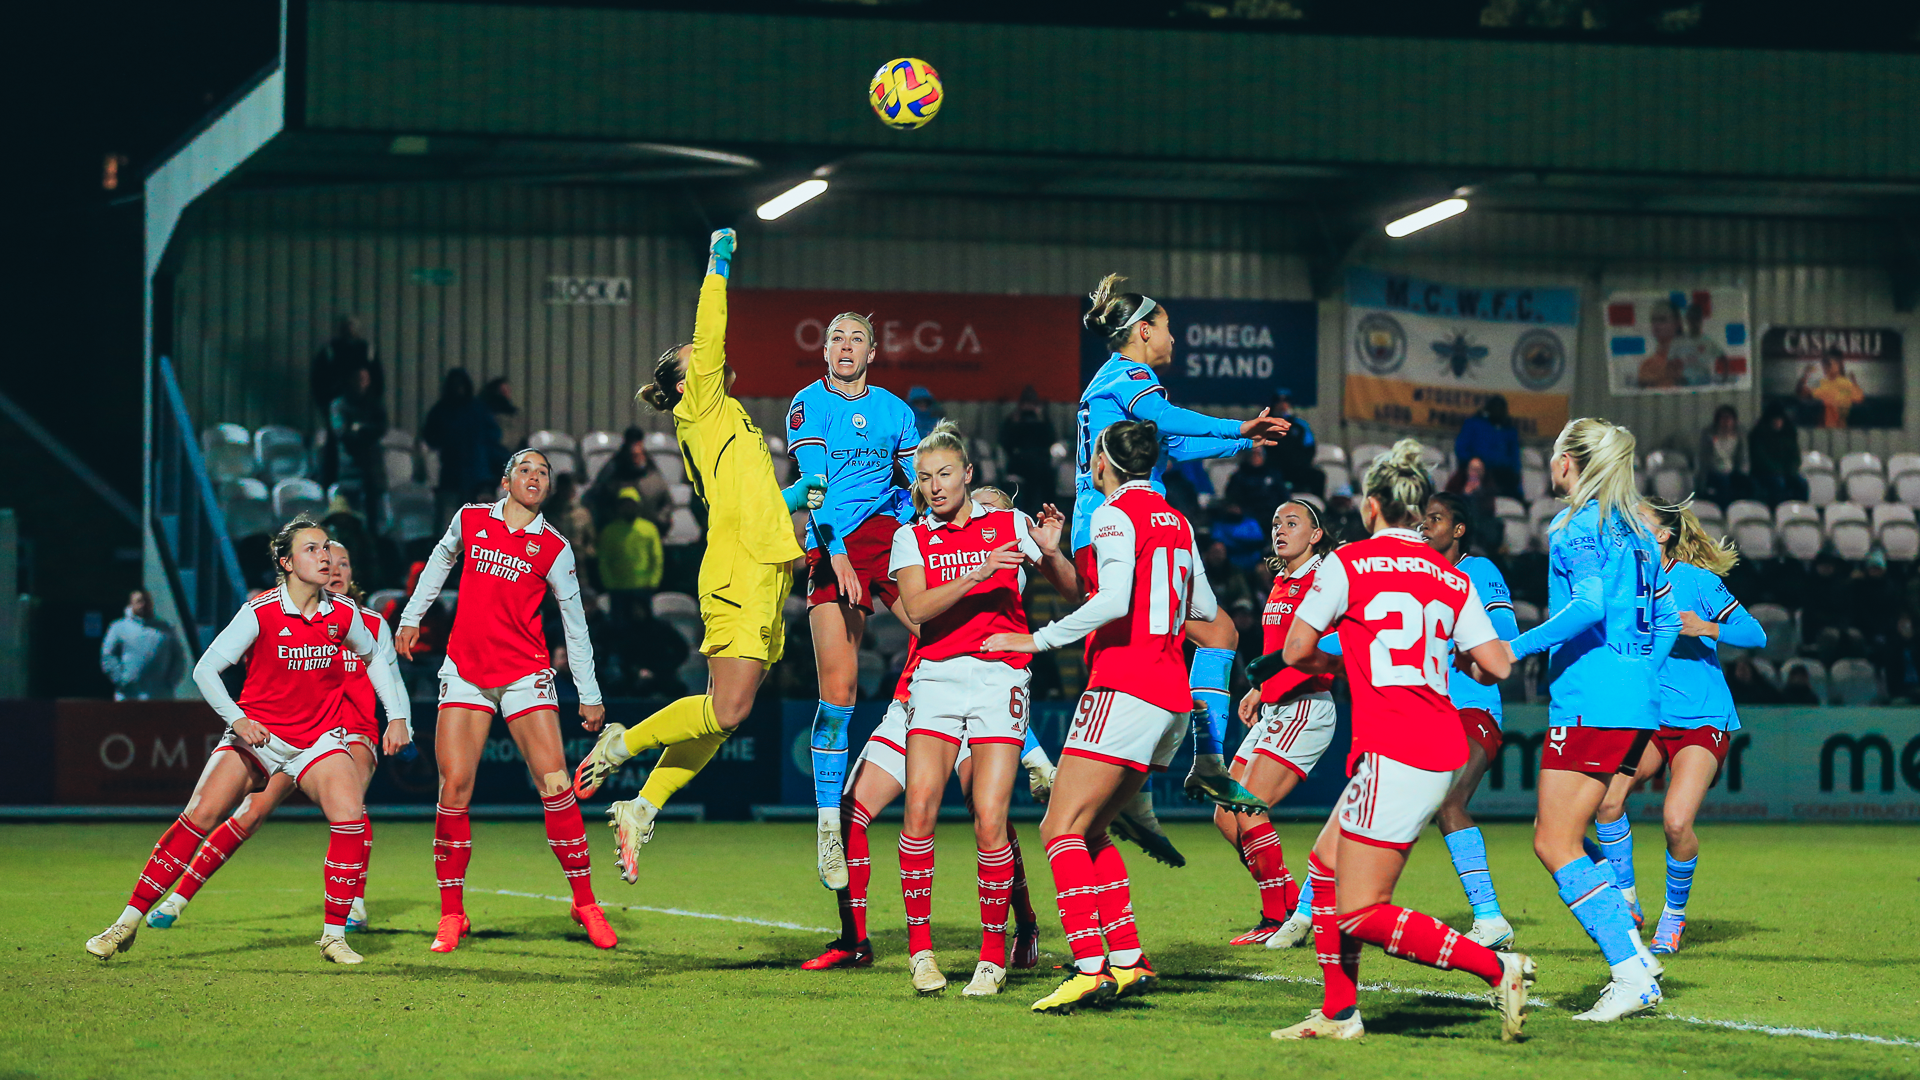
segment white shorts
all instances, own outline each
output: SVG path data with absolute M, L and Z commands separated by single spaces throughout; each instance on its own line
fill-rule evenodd
M 1236 763 L 1249 760 L 1255 753 L 1271 758 L 1305 779 L 1331 744 L 1336 726 L 1336 709 L 1330 693 L 1324 692 L 1304 696 L 1294 701 L 1276 704 L 1261 704 L 1257 723 L 1239 746 L 1234 759 Z
M 1338 819 L 1343 836 L 1376 846 L 1405 850 L 1410 848 L 1442 802 L 1453 780 L 1453 772 L 1421 770 L 1375 753 L 1362 754 L 1339 804 Z
M 440 686 L 438 709 L 463 708 L 486 712 L 498 712 L 508 724 L 526 714 L 544 709 L 558 710 L 558 702 L 553 671 L 549 669 L 527 675 L 505 686 L 488 689 L 477 687 L 462 678 L 450 659 L 444 662 L 439 674 Z
M 850 793 L 853 789 L 862 761 L 884 771 L 902 788 L 906 787 L 905 749 L 908 727 L 907 719 L 908 711 L 905 703 L 896 700 L 891 702 L 882 722 L 868 739 L 854 767 L 848 770 L 845 783 L 845 791 Z M 970 747 L 964 744 L 959 747 L 955 764 L 956 768 L 970 757 Z
M 1142 772 L 1166 770 L 1188 729 L 1189 713 L 1170 711 L 1128 694 L 1112 690 L 1090 690 L 1082 694 L 1061 755 L 1073 755 L 1116 764 Z
M 377 763 L 380 753 L 380 744 L 379 740 L 361 733 L 349 733 L 342 742 L 349 745 L 358 743 L 367 747 L 371 750 Z
M 303 749 L 292 745 L 269 732 L 268 743 L 258 747 L 249 746 L 230 730 L 214 751 L 232 751 L 251 763 L 268 778 L 277 773 L 284 773 L 297 781 L 318 761 L 335 754 L 346 754 L 349 734 L 343 727 L 329 730 L 318 737 L 311 746 Z
M 1029 669 L 967 656 L 935 661 L 920 661 L 909 685 L 908 732 L 935 736 L 957 745 L 990 742 L 1024 745 L 1027 728 Z

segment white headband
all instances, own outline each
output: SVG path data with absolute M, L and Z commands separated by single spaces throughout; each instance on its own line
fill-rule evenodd
M 1123 330 L 1145 319 L 1156 308 L 1156 303 L 1153 299 L 1143 296 L 1140 306 L 1135 311 L 1119 328 Z

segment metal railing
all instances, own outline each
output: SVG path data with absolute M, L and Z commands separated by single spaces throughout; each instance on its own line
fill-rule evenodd
M 203 651 L 246 599 L 247 591 L 226 522 L 170 360 L 161 356 L 157 370 L 160 399 L 155 410 L 151 477 L 153 530 L 173 583 L 175 597 L 184 625 L 190 627 L 197 647 Z

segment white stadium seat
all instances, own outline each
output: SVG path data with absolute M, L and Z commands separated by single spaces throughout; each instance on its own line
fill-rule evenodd
M 1324 466 L 1330 463 L 1344 465 L 1347 461 L 1347 456 L 1344 449 L 1336 443 L 1325 440 L 1316 441 L 1316 445 L 1313 461 L 1314 466 Z
M 1865 558 L 1872 546 L 1873 534 L 1866 509 L 1859 505 L 1849 502 L 1832 504 L 1825 509 L 1827 537 L 1837 555 L 1846 560 L 1857 560 Z
M 670 484 L 685 481 L 685 464 L 676 447 L 672 452 L 651 455 L 649 460 Z
M 527 444 L 529 448 L 541 451 L 561 451 L 571 454 L 577 450 L 577 442 L 571 434 L 555 430 L 541 430 L 533 433 L 529 438 Z
M 201 449 L 210 477 L 215 484 L 248 476 L 254 471 L 252 439 L 246 428 L 237 424 L 224 423 L 202 430 L 200 437 Z
M 1292 495 L 1292 499 L 1309 505 L 1322 515 L 1326 513 L 1326 505 L 1323 499 L 1309 492 L 1296 492 Z
M 1217 496 L 1224 496 L 1229 480 L 1236 468 L 1236 461 L 1231 458 L 1207 460 L 1204 464 L 1204 469 Z
M 299 477 L 292 477 L 278 482 L 272 489 L 272 499 L 275 516 L 283 523 L 297 516 L 305 516 L 317 522 L 326 516 L 328 505 L 325 493 L 317 482 Z
M 1320 466 L 1325 476 L 1325 490 L 1330 496 L 1338 494 L 1344 489 L 1350 492 L 1352 484 L 1352 475 L 1347 465 L 1335 463 L 1328 463 Z
M 1729 532 L 1742 555 L 1751 560 L 1772 559 L 1776 554 L 1775 531 L 1770 521 L 1765 517 L 1742 519 L 1732 523 Z
M 1791 557 L 1804 560 L 1814 559 L 1824 546 L 1824 535 L 1819 511 L 1809 503 L 1794 501 L 1780 503 L 1775 513 L 1777 535 L 1780 543 Z
M 409 595 L 404 589 L 387 588 L 375 591 L 367 596 L 364 607 L 384 617 L 384 610 L 388 605 L 398 601 L 403 607 Z
M 1809 487 L 1808 501 L 1817 507 L 1824 507 L 1838 499 L 1838 480 L 1836 464 L 1830 456 L 1817 450 L 1808 450 L 1803 456 L 1801 472 Z
M 1506 549 L 1511 552 L 1518 553 L 1528 550 L 1533 541 L 1534 531 L 1523 518 L 1502 516 L 1499 519 L 1503 527 L 1503 542 Z
M 279 525 L 268 488 L 260 481 L 250 477 L 241 477 L 224 482 L 220 488 L 222 506 L 229 536 L 235 538 L 274 533 Z
M 669 485 L 670 502 L 673 507 L 690 507 L 692 503 L 693 491 L 691 484 L 682 482 Z
M 1502 518 L 1510 518 L 1525 521 L 1528 515 L 1526 506 L 1519 500 L 1504 496 L 1495 497 L 1494 504 L 1495 515 Z
M 1846 454 L 1841 458 L 1840 469 L 1841 485 L 1847 500 L 1865 506 L 1874 506 L 1884 501 L 1886 494 L 1886 473 L 1880 459 L 1875 455 L 1866 451 Z
M 1355 474 L 1362 476 L 1376 458 L 1386 453 L 1389 449 L 1386 445 L 1368 443 L 1355 446 L 1349 456 L 1349 463 Z
M 1522 495 L 1529 501 L 1537 500 L 1547 495 L 1549 487 L 1549 476 L 1543 468 L 1523 467 L 1520 476 Z
M 1776 661 L 1783 660 L 1793 655 L 1798 646 L 1797 624 L 1786 608 L 1774 603 L 1758 603 L 1749 608 L 1749 612 L 1761 625 L 1767 636 L 1767 642 L 1761 651 L 1762 657 Z
M 1889 456 L 1887 467 L 1887 474 L 1893 490 L 1893 498 L 1910 507 L 1920 508 L 1920 453 L 1900 453 Z
M 1752 661 L 1757 674 L 1771 686 L 1777 689 L 1780 685 L 1779 673 L 1774 663 L 1764 658 L 1759 658 Z
M 1780 685 L 1784 687 L 1788 683 L 1791 673 L 1796 669 L 1805 669 L 1808 674 L 1808 681 L 1816 697 L 1824 704 L 1829 700 L 1828 674 L 1824 665 L 1817 659 L 1802 657 L 1795 657 L 1785 661 L 1779 665 Z
M 671 615 L 678 614 L 699 617 L 699 603 L 693 596 L 678 592 L 664 591 L 655 594 L 651 601 L 652 612 L 655 616 L 664 618 Z
M 700 525 L 688 507 L 677 507 L 673 509 L 667 534 L 663 539 L 665 545 L 686 545 L 698 542 L 703 535 Z
M 646 435 L 642 443 L 650 454 L 669 453 L 678 454 L 678 446 L 672 435 L 663 431 L 655 431 Z
M 443 533 L 445 523 L 438 519 L 433 492 L 423 484 L 395 484 L 389 490 L 387 532 L 397 543 L 405 544 L 415 540 L 433 538 Z
M 255 471 L 264 481 L 273 482 L 306 475 L 308 468 L 308 452 L 303 437 L 292 428 L 269 424 L 254 433 L 254 455 Z
M 1730 529 L 1744 520 L 1756 518 L 1770 521 L 1771 513 L 1765 504 L 1754 500 L 1734 500 L 1725 510 L 1724 519 Z
M 1880 697 L 1880 685 L 1873 665 L 1865 659 L 1853 657 L 1836 660 L 1828 674 L 1829 703 L 1833 704 L 1858 705 L 1871 704 Z
M 606 431 L 592 431 L 580 438 L 578 448 L 586 472 L 582 483 L 589 483 L 597 476 L 600 469 L 618 450 L 622 441 L 619 435 Z
M 1522 469 L 1537 469 L 1544 472 L 1546 468 L 1546 461 L 1545 456 L 1539 448 L 1530 446 L 1523 446 L 1520 451 L 1520 463 Z
M 1916 523 L 1914 508 L 1903 503 L 1887 503 L 1873 508 L 1871 521 L 1875 537 L 1888 559 L 1896 561 L 1912 561 L 1920 557 L 1920 523 Z
M 575 455 L 571 452 L 555 448 L 541 451 L 548 459 L 551 473 L 555 476 L 564 474 L 578 476 L 579 466 Z
M 381 437 L 381 444 L 384 448 L 412 450 L 415 444 L 415 438 L 411 433 L 403 429 L 395 428 L 391 428 Z
M 1422 444 L 1421 460 L 1430 473 L 1438 473 L 1446 465 L 1448 455 L 1441 449 Z
M 1537 625 L 1543 620 L 1540 609 L 1529 601 L 1514 599 L 1512 603 L 1516 622 L 1521 630 L 1525 630 Z
M 415 459 L 412 450 L 389 447 L 383 450 L 386 479 L 389 485 L 412 482 L 415 478 Z

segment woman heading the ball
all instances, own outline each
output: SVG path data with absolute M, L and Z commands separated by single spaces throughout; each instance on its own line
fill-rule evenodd
M 411 723 L 404 718 L 389 722 L 383 739 L 376 712 L 377 696 L 368 665 L 376 661 L 394 665 L 387 676 L 393 685 L 405 686 L 393 658 L 391 631 L 377 612 L 361 607 L 361 619 L 377 639 L 379 660 L 369 662 L 347 648 L 338 655 L 347 677 L 343 687 L 342 726 L 347 730 L 346 748 L 360 774 L 362 796 L 370 784 L 382 746 L 389 755 L 412 743 Z M 146 924 L 155 929 L 172 929 L 192 899 L 298 786 L 293 776 L 277 772 L 268 778 L 264 790 L 247 795 L 233 815 L 209 833 L 171 894 L 147 912 Z M 329 540 L 328 592 L 349 598 L 357 605 L 364 603 L 362 592 L 353 582 L 350 552 L 339 540 Z M 352 901 L 344 927 L 347 932 L 365 929 L 367 917 L 364 899 L 372 835 L 370 820 L 364 820 L 368 857 L 352 890 Z
M 366 869 L 366 820 L 361 769 L 353 762 L 341 713 L 348 674 L 338 655 L 345 648 L 366 659 L 381 704 L 404 729 L 409 717 L 408 699 L 381 644 L 352 600 L 327 592 L 330 563 L 327 531 L 310 520 L 296 518 L 281 528 L 270 543 L 281 584 L 247 603 L 213 641 L 192 672 L 197 688 L 230 728 L 210 758 L 185 809 L 155 846 L 119 919 L 86 942 L 86 950 L 103 961 L 131 948 L 145 913 L 180 879 L 201 841 L 249 795 L 278 773 L 288 775 L 320 807 L 329 824 L 329 841 L 323 866 L 323 930 L 317 943 L 326 961 L 351 965 L 364 959 L 344 941 L 354 888 Z M 221 673 L 238 663 L 247 668 L 238 702 L 226 690 Z
M 1177 460 L 1231 456 L 1252 445 L 1273 445 L 1291 426 L 1288 420 L 1269 416 L 1266 411 L 1246 421 L 1211 417 L 1172 405 L 1154 371 L 1171 363 L 1174 344 L 1167 307 L 1141 294 L 1123 291 L 1124 276 L 1110 273 L 1093 291 L 1082 325 L 1102 338 L 1111 353 L 1084 389 L 1077 413 L 1075 502 L 1071 539 L 1076 567 L 1089 589 L 1098 567 L 1091 548 L 1090 517 L 1104 500 L 1091 476 L 1094 439 L 1117 421 L 1142 421 L 1154 424 L 1166 451 Z M 1238 645 L 1238 633 L 1230 618 L 1219 613 L 1187 630 L 1196 647 L 1190 678 L 1193 703 L 1194 762 L 1185 787 L 1190 797 L 1207 799 L 1236 809 L 1263 810 L 1267 807 L 1231 777 L 1223 755 L 1224 739 L 1232 708 L 1228 693 L 1232 662 Z M 1145 479 L 1156 492 L 1165 494 L 1157 461 Z M 1151 817 L 1150 800 L 1143 809 Z
M 420 626 L 457 561 L 461 567 L 458 600 L 442 666 L 435 743 L 439 780 L 433 847 L 442 910 L 431 952 L 453 952 L 472 927 L 464 908 L 464 881 L 473 846 L 468 812 L 479 764 L 497 711 L 522 756 L 543 807 L 548 842 L 567 879 L 572 896 L 571 916 L 597 948 L 612 949 L 619 940 L 592 892 L 590 849 L 565 762 L 554 673 L 540 610 L 549 592 L 558 603 L 583 729 L 596 732 L 605 720 L 572 547 L 540 512 L 552 488 L 548 458 L 539 450 L 524 449 L 511 456 L 502 475 L 508 494 L 498 502 L 462 506 L 431 553 L 402 614 L 395 648 L 410 659 L 419 643 Z
M 671 414 L 690 485 L 708 509 L 707 542 L 698 577 L 699 602 L 710 681 L 707 693 L 682 697 L 631 728 L 610 724 L 575 771 L 574 791 L 587 798 L 636 754 L 652 748 L 664 751 L 635 799 L 615 802 L 608 811 L 616 836 L 621 875 L 629 883 L 638 882 L 638 852 L 651 838 L 660 808 L 700 772 L 748 715 L 766 672 L 784 653 L 784 602 L 791 589 L 792 565 L 802 557 L 791 514 L 820 506 L 825 484 L 819 477 L 804 477 L 783 491 L 777 484 L 767 442 L 738 400 L 728 395 L 735 374 L 726 363 L 727 285 L 737 240 L 731 228 L 712 232 L 706 275 L 699 294 L 693 342 L 668 348 L 656 363 L 652 382 L 637 395 L 655 410 Z

